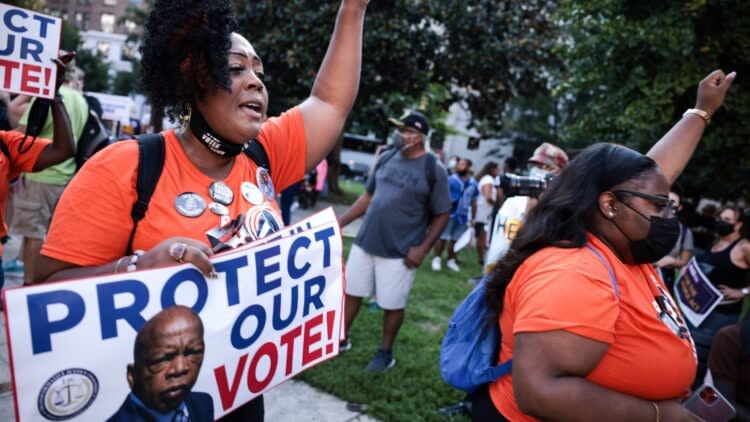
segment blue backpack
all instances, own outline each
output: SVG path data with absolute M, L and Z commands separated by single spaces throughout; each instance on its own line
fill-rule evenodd
M 489 279 L 486 275 L 456 309 L 448 324 L 448 328 L 443 340 L 440 352 L 440 369 L 443 379 L 454 388 L 470 393 L 476 390 L 481 386 L 494 381 L 512 371 L 512 358 L 496 366 L 501 340 L 501 335 L 497 322 L 489 325 L 485 323 L 488 310 L 485 300 L 486 284 Z M 588 244 L 584 246 L 593 253 L 604 265 L 608 271 L 617 299 L 620 295 L 619 288 L 612 268 L 600 252 Z

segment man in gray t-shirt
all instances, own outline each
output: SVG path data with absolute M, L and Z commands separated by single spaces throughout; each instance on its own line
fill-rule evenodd
M 366 369 L 375 372 L 386 370 L 395 364 L 392 351 L 393 344 L 404 317 L 404 310 L 416 271 L 448 222 L 451 206 L 446 171 L 436 158 L 425 149 L 425 138 L 429 131 L 428 121 L 421 113 L 410 112 L 401 120 L 391 119 L 403 137 L 403 147 L 383 151 L 367 182 L 366 191 L 339 220 L 342 227 L 364 213 L 364 220 L 352 247 L 346 265 L 346 299 L 345 314 L 347 330 L 351 326 L 365 296 L 373 296 L 384 311 L 383 331 L 380 346 Z M 341 350 L 348 350 L 352 345 L 348 338 L 340 344 Z

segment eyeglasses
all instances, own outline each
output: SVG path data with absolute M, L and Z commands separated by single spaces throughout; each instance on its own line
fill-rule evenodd
M 612 191 L 616 195 L 623 193 L 642 198 L 652 203 L 657 209 L 663 217 L 668 217 L 675 214 L 677 208 L 675 202 L 667 197 L 658 195 L 654 195 L 641 192 L 622 189 Z

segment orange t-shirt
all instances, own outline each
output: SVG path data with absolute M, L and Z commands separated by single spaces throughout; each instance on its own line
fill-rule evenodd
M 528 258 L 518 269 L 508 286 L 504 300 L 504 307 L 499 322 L 503 334 L 499 362 L 503 362 L 513 357 L 514 333 L 563 330 L 607 344 L 609 348 L 597 366 L 585 379 L 611 390 L 653 401 L 676 398 L 686 394 L 694 377 L 697 361 L 693 342 L 685 328 L 685 339 L 681 337 L 659 319 L 659 306 L 655 298 L 658 293 L 666 297 L 666 308 L 682 327 L 686 325 L 676 311 L 677 307 L 666 292 L 666 288 L 650 264 L 626 265 L 605 245 L 594 236 L 589 235 L 589 242 L 612 266 L 620 291 L 619 301 L 605 265 L 587 248 L 566 249 L 551 247 L 545 248 Z M 506 375 L 490 385 L 490 393 L 493 403 L 506 418 L 513 421 L 532 421 L 536 419 L 522 413 L 517 406 L 513 392 L 512 375 Z
M 102 265 L 125 255 L 132 226 L 131 209 L 136 200 L 136 184 L 138 157 L 138 147 L 136 141 L 125 141 L 113 145 L 95 155 L 74 178 L 63 193 L 52 220 L 48 236 L 41 253 L 48 257 L 82 266 Z M 212 202 L 208 188 L 215 180 L 203 174 L 190 160 L 173 130 L 161 132 L 165 139 L 165 160 L 162 172 L 144 218 L 139 222 L 133 243 L 133 250 L 148 250 L 170 237 L 181 236 L 189 237 L 209 244 L 206 232 L 219 226 L 222 218 L 207 209 L 199 217 L 186 217 L 177 211 L 177 197 L 190 191 L 203 198 L 206 206 Z M 294 108 L 278 117 L 270 119 L 263 124 L 258 140 L 263 146 L 268 156 L 273 184 L 277 192 L 304 178 L 306 149 L 303 119 L 299 108 Z M 244 181 L 258 185 L 256 178 L 257 165 L 243 153 L 236 157 L 230 173 L 223 181 L 234 193 L 233 201 L 227 206 L 230 218 L 234 218 L 255 206 L 243 197 L 240 186 Z M 271 201 L 275 215 L 278 211 L 275 201 Z
M 5 144 L 10 155 L 8 158 L 4 153 L 0 152 L 0 175 L 2 175 L 3 181 L 0 185 L 0 237 L 5 236 L 7 232 L 5 221 L 5 213 L 9 192 L 9 182 L 24 172 L 31 172 L 41 152 L 52 141 L 38 137 L 29 148 L 31 138 L 29 137 L 23 147 L 29 149 L 23 153 L 19 153 L 18 148 L 25 135 L 24 133 L 14 130 L 12 131 L 0 131 L 0 141 Z M 0 243 L 0 256 L 4 248 Z

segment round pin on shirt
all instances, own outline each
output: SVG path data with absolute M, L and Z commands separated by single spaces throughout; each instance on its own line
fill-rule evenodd
M 211 202 L 208 207 L 211 212 L 219 216 L 222 216 L 229 215 L 229 211 L 227 207 L 224 205 L 220 203 L 216 202 Z
M 184 192 L 177 196 L 175 203 L 176 210 L 183 216 L 193 218 L 197 217 L 203 214 L 206 209 L 206 202 L 202 197 L 195 193 L 191 192 Z
M 258 187 L 252 183 L 246 181 L 241 184 L 240 188 L 243 198 L 251 204 L 256 205 L 261 205 L 264 201 L 264 195 Z
M 231 189 L 225 184 L 221 181 L 213 182 L 209 187 L 209 194 L 212 199 L 217 202 L 223 205 L 230 205 L 233 200 L 233 193 Z
M 265 197 L 267 199 L 271 201 L 275 199 L 275 191 L 272 180 L 270 174 L 266 168 L 262 167 L 258 167 L 256 171 L 256 182 L 259 188 Z

